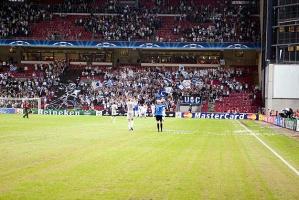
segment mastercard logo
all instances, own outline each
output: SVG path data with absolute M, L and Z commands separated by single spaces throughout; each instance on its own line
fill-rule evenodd
M 192 113 L 188 112 L 184 112 L 183 114 L 183 118 L 192 118 Z

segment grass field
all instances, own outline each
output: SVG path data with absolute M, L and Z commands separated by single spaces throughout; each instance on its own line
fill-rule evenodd
M 290 200 L 299 198 L 299 177 L 236 121 L 226 120 L 165 119 L 165 132 L 157 133 L 154 118 L 142 119 L 136 119 L 134 132 L 128 132 L 126 118 L 117 118 L 114 124 L 109 117 L 75 116 L 68 117 L 62 116 L 30 116 L 30 120 L 24 119 L 17 115 L 0 115 L 0 199 L 22 200 L 49 199 L 78 199 L 130 199 L 134 200 L 175 199 L 282 199 Z M 299 166 L 299 139 L 281 134 L 268 127 L 263 126 L 253 121 L 242 121 L 245 125 L 298 170 Z

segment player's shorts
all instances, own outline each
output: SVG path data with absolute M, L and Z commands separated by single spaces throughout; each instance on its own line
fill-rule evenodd
M 156 116 L 156 121 L 161 121 L 161 123 L 163 118 L 162 115 L 156 115 L 155 118 Z
M 128 112 L 127 115 L 127 119 L 128 119 L 132 120 L 134 117 L 134 113 L 132 112 Z

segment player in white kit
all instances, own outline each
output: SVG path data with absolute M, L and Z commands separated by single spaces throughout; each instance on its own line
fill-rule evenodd
M 111 113 L 113 124 L 115 122 L 115 118 L 117 114 L 117 109 L 118 107 L 116 103 L 114 102 L 111 106 Z
M 155 117 L 155 113 L 154 115 L 155 111 L 155 104 L 152 103 L 151 106 L 151 111 L 152 117 Z
M 133 131 L 134 117 L 134 108 L 135 104 L 131 98 L 129 98 L 127 102 L 127 111 L 128 127 L 129 131 Z

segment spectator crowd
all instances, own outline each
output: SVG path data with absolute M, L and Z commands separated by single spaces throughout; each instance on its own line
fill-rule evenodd
M 165 68 L 156 68 L 124 67 L 118 69 L 108 68 L 101 69 L 96 67 L 87 66 L 82 72 L 81 77 L 77 79 L 78 88 L 81 92 L 77 95 L 81 105 L 89 107 L 100 106 L 109 107 L 113 102 L 117 102 L 121 105 L 125 107 L 125 102 L 128 96 L 135 97 L 140 105 L 146 104 L 148 106 L 155 102 L 157 96 L 163 96 L 166 100 L 167 110 L 174 110 L 177 104 L 179 104 L 182 96 L 200 96 L 202 100 L 213 103 L 217 100 L 221 101 L 222 97 L 227 97 L 232 93 L 252 92 L 252 98 L 256 98 L 254 95 L 255 88 L 245 81 L 242 81 L 242 77 L 247 76 L 248 72 L 241 69 L 225 68 L 200 69 L 194 70 L 185 70 L 182 68 L 179 70 L 172 70 Z
M 80 32 L 77 38 L 79 40 L 83 39 L 90 40 L 92 39 L 110 41 L 108 40 L 133 41 L 140 40 L 145 41 L 172 42 L 176 41 L 183 42 L 257 42 L 260 40 L 259 35 L 259 25 L 256 13 L 256 4 L 234 5 L 231 0 L 221 1 L 212 1 L 209 3 L 200 4 L 200 1 L 188 1 L 182 0 L 178 1 L 176 6 L 169 1 L 155 1 L 153 6 L 147 6 L 141 1 L 140 5 L 136 7 L 121 4 L 113 0 L 104 1 L 90 0 L 72 0 L 59 4 L 53 4 L 47 5 L 24 2 L 20 3 L 4 1 L 0 7 L 0 38 L 10 38 L 19 37 L 47 39 L 56 40 L 60 38 L 67 40 L 73 38 L 72 33 L 77 34 L 76 27 L 80 26 L 85 28 L 85 33 Z M 59 30 L 50 37 L 47 35 L 40 35 L 40 29 L 47 29 L 52 32 L 53 27 L 48 27 L 43 25 L 42 21 L 52 21 L 54 15 L 60 16 L 61 20 L 54 20 L 58 27 L 67 20 L 66 13 L 73 13 L 76 18 L 71 27 L 66 27 L 67 30 Z M 55 12 L 62 12 L 65 14 L 55 14 Z M 76 14 L 83 11 L 84 15 Z M 98 15 L 99 12 L 103 14 Z
M 35 64 L 34 68 L 30 77 L 24 77 L 18 78 L 14 75 L 18 75 L 18 72 L 14 72 L 18 70 L 24 71 L 24 69 L 14 69 L 12 73 L 11 68 L 6 71 L 0 73 L 0 98 L 42 98 L 44 103 L 50 102 L 56 97 L 58 89 L 61 85 L 61 81 L 60 77 L 63 73 L 66 66 L 66 62 L 59 62 L 58 61 L 48 64 Z M 6 107 L 14 103 L 20 103 L 20 101 L 8 101 L 0 100 L 0 106 L 4 106 Z M 42 76 L 37 76 L 35 75 L 41 71 Z
M 95 38 L 99 38 L 105 40 L 124 40 L 128 41 L 139 40 L 149 40 L 153 39 L 156 30 L 161 27 L 161 22 L 159 18 L 154 15 L 150 15 L 146 13 L 141 13 L 138 9 L 134 9 L 127 6 L 123 10 L 123 12 L 119 15 L 94 16 L 94 15 L 84 20 L 79 19 L 76 23 L 78 25 L 83 25 L 87 31 L 92 32 Z
M 22 3 L 21 5 L 18 3 L 14 3 L 6 1 L 2 1 L 0 7 L 0 39 L 5 38 L 20 37 L 22 36 L 27 37 L 31 35 L 31 31 L 30 27 L 32 23 L 43 20 L 51 20 L 54 14 L 49 13 L 46 9 L 42 9 L 37 6 L 30 3 Z
M 65 71 L 68 65 L 66 62 L 55 62 L 47 65 L 43 64 L 35 65 L 31 78 L 16 78 L 13 72 L 7 71 L 0 73 L 0 97 L 13 98 L 28 98 L 41 97 L 45 106 L 55 108 L 59 107 L 67 108 L 74 107 L 91 109 L 95 109 L 96 107 L 107 108 L 114 102 L 118 103 L 120 107 L 124 108 L 128 97 L 134 97 L 140 105 L 146 105 L 150 107 L 158 97 L 163 97 L 166 101 L 167 110 L 175 110 L 176 106 L 180 104 L 181 96 L 200 96 L 203 102 L 215 103 L 215 101 L 221 101 L 222 97 L 227 97 L 232 93 L 253 93 L 252 98 L 255 98 L 255 89 L 250 83 L 241 78 L 249 76 L 249 71 L 243 69 L 229 68 L 224 67 L 204 69 L 200 68 L 191 70 L 185 70 L 183 66 L 175 70 L 171 68 L 158 67 L 123 66 L 116 68 L 85 66 L 77 80 L 68 80 Z M 44 74 L 40 78 L 33 75 L 39 71 Z M 64 100 L 58 101 L 56 100 L 63 96 Z

